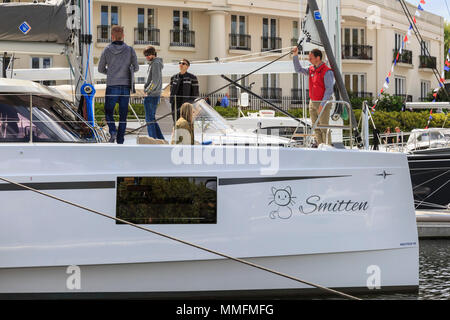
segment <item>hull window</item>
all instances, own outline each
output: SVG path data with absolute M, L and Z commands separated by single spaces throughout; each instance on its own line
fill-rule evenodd
M 117 177 L 117 197 L 116 208 L 117 218 L 119 218 L 135 224 L 215 224 L 217 220 L 217 177 Z

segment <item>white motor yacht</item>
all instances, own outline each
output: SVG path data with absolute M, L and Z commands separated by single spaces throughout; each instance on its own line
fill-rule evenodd
M 100 294 L 135 294 L 156 296 L 229 294 L 266 292 L 272 290 L 283 292 L 311 292 L 312 287 L 264 272 L 106 218 L 25 189 L 16 183 L 199 245 L 262 265 L 324 286 L 351 291 L 370 291 L 367 283 L 373 283 L 382 290 L 416 290 L 418 285 L 418 240 L 410 177 L 405 154 L 326 148 L 312 149 L 258 146 L 230 146 L 118 145 L 104 142 L 99 133 L 72 111 L 70 101 L 47 87 L 25 80 L 0 79 L 0 178 L 9 179 L 0 183 L 0 198 L 2 203 L 0 233 L 0 297 L 55 296 Z M 68 285 L 73 268 L 79 268 L 81 282 L 79 286 Z

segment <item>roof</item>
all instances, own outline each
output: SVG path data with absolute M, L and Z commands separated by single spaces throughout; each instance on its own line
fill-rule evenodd
M 56 90 L 54 89 L 40 84 L 29 80 L 22 80 L 16 79 L 0 78 L 0 94 L 5 93 L 21 93 L 39 95 L 45 95 L 52 96 L 56 98 L 67 100 L 67 98 Z

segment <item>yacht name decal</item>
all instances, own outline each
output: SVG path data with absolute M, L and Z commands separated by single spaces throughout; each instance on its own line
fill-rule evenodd
M 312 195 L 307 197 L 304 202 L 296 206 L 296 200 L 298 197 L 293 196 L 292 189 L 289 185 L 288 187 L 279 189 L 272 187 L 272 194 L 270 198 L 269 206 L 276 205 L 275 209 L 270 212 L 269 217 L 272 219 L 289 219 L 297 212 L 304 215 L 319 214 L 334 214 L 365 213 L 369 208 L 369 202 L 362 200 L 327 200 L 318 195 Z

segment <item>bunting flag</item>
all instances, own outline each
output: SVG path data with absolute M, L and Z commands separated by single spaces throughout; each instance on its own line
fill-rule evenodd
M 428 129 L 430 125 L 431 121 L 433 118 L 432 113 L 433 115 L 433 111 L 431 109 L 430 111 L 430 115 L 428 120 L 427 125 L 425 129 Z
M 390 77 L 394 74 L 394 70 L 406 44 L 410 42 L 410 39 L 412 35 L 413 26 L 411 23 L 398 51 L 390 70 L 380 91 L 377 97 L 381 97 L 382 93 L 389 88 L 390 81 Z M 420 17 L 422 12 L 424 11 L 423 5 L 427 4 L 425 0 L 420 0 L 420 5 L 419 3 L 413 19 L 414 24 L 418 23 L 416 17 Z M 447 57 L 445 71 L 450 71 L 450 48 Z M 445 81 L 444 73 L 440 80 L 439 86 L 442 87 Z M 378 102 L 378 98 L 374 104 L 372 108 L 372 113 L 374 113 Z M 434 101 L 436 100 L 437 94 L 436 92 L 436 96 Z

